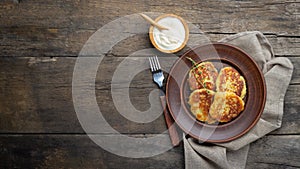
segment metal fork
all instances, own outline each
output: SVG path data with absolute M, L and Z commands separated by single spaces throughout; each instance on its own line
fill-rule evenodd
M 162 72 L 160 64 L 158 60 L 157 56 L 153 57 L 149 57 L 150 67 L 153 77 L 153 81 L 157 84 L 160 89 L 163 89 L 163 85 L 164 77 L 163 72 Z
M 165 119 L 168 129 L 171 141 L 173 146 L 178 146 L 180 142 L 179 136 L 178 135 L 177 130 L 175 125 L 173 125 L 174 121 L 169 112 L 166 105 L 166 100 L 165 95 L 163 89 L 163 85 L 164 77 L 163 72 L 161 69 L 161 67 L 157 56 L 153 56 L 155 57 L 149 57 L 150 66 L 150 70 L 151 70 L 153 76 L 153 80 L 158 86 L 161 90 L 160 94 L 160 98 L 163 109 Z

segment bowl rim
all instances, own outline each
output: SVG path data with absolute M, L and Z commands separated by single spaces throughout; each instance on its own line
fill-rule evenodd
M 185 47 L 189 38 L 189 28 L 185 20 L 181 17 L 177 15 L 173 14 L 164 14 L 159 16 L 153 21 L 157 22 L 162 19 L 167 17 L 171 17 L 179 19 L 183 25 L 185 30 L 185 38 L 181 45 L 178 48 L 170 50 L 163 49 L 159 47 L 156 43 L 154 38 L 154 34 L 153 32 L 154 26 L 151 25 L 149 29 L 149 34 L 150 40 L 154 47 L 160 51 L 166 53 L 174 53 L 179 51 Z

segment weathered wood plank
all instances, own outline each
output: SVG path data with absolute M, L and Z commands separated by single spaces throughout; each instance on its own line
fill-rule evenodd
M 64 2 L 59 0 L 51 1 L 49 0 L 41 2 L 30 0 L 15 4 L 5 2 L 1 4 L 0 11 L 0 30 L 0 44 L 1 56 L 76 56 L 86 41 L 93 33 L 104 25 L 123 16 L 135 13 L 144 12 L 161 12 L 178 14 L 205 32 L 219 35 L 219 33 L 234 33 L 243 31 L 256 30 L 269 34 L 275 34 L 270 37 L 278 55 L 299 55 L 299 19 L 297 19 L 299 3 L 296 1 L 285 2 L 279 1 L 230 1 L 222 2 L 213 0 L 197 2 L 189 2 L 183 1 L 179 2 L 167 1 L 162 2 L 142 1 L 134 1 L 129 3 L 120 1 L 72 1 Z M 151 47 L 146 34 L 138 42 L 129 41 L 131 51 L 139 42 L 138 46 Z M 284 37 L 276 37 L 276 35 L 284 35 Z M 142 23 L 147 24 L 145 21 L 141 20 Z
M 136 159 L 122 157 L 109 153 L 98 146 L 85 135 L 0 135 L 0 156 L 2 160 L 0 164 L 0 168 L 60 168 L 62 165 L 65 168 L 142 168 L 150 169 L 157 168 L 184 168 L 184 160 L 183 147 L 181 146 L 170 150 L 162 154 L 150 158 Z M 300 136 L 267 136 L 251 144 L 248 156 L 246 168 L 299 168 L 300 166 L 299 160 L 300 156 Z M 141 137 L 148 137 L 147 135 Z
M 300 84 L 300 76 L 298 75 L 300 72 L 300 67 L 298 66 L 300 62 L 300 61 L 299 57 L 289 57 L 290 61 L 292 62 L 294 67 L 293 72 L 291 83 L 292 84 Z
M 290 37 L 282 36 L 270 35 L 266 35 L 267 38 L 270 42 L 274 50 L 275 55 L 280 56 L 300 56 L 300 46 L 299 48 L 300 38 L 298 37 Z M 126 39 L 126 41 L 123 41 L 118 44 L 112 49 L 111 53 L 116 56 L 127 56 L 137 51 L 142 49 L 153 48 L 153 46 L 151 45 L 147 35 L 138 35 L 130 38 Z M 215 42 L 224 38 L 233 34 L 206 34 L 202 35 L 196 34 L 191 34 L 190 37 L 189 42 L 185 50 L 185 51 L 190 48 L 195 46 L 196 45 L 200 45 L 204 44 L 205 40 L 203 40 L 199 42 L 196 41 L 198 40 L 205 39 L 209 39 L 212 41 L 210 42 Z M 179 55 L 183 52 L 179 52 L 178 56 L 181 56 Z
M 299 41 L 300 43 L 300 38 L 295 36 L 295 37 L 284 36 L 276 35 L 265 34 L 265 35 L 271 44 L 274 50 L 275 55 L 280 56 L 299 56 L 300 52 Z M 219 33 L 221 34 L 215 34 L 211 33 L 206 35 L 213 41 L 217 41 L 228 36 L 230 36 L 233 34 L 225 34 Z
M 254 1 L 220 1 L 216 0 L 196 1 L 140 1 L 98 0 L 77 1 L 47 0 L 42 1 L 30 0 L 1 0 L 0 5 L 0 131 L 0 168 L 66 168 L 184 168 L 183 150 L 182 146 L 155 157 L 143 159 L 135 159 L 120 157 L 101 149 L 86 136 L 77 118 L 72 101 L 72 78 L 75 61 L 80 50 L 89 37 L 97 30 L 106 24 L 123 16 L 141 12 L 155 12 L 174 13 L 181 16 L 204 31 L 211 40 L 216 41 L 224 37 L 238 32 L 255 30 L 262 31 L 266 35 L 273 46 L 276 55 L 290 58 L 295 67 L 293 78 L 285 99 L 285 112 L 283 119 L 282 127 L 252 144 L 248 157 L 247 168 L 300 168 L 299 158 L 300 144 L 300 101 L 300 57 L 299 0 L 293 0 L 286 2 L 280 0 Z M 111 78 L 115 70 L 125 57 L 139 50 L 152 47 L 146 34 L 140 34 L 120 42 L 109 51 L 97 74 L 96 83 L 96 98 L 103 115 L 112 127 L 122 133 L 135 137 L 150 137 L 154 134 L 163 132 L 166 128 L 162 116 L 150 123 L 135 123 L 122 117 L 112 103 L 111 90 Z M 142 111 L 147 110 L 150 106 L 147 95 L 156 87 L 152 82 L 149 70 L 142 70 L 130 83 L 130 96 L 133 106 Z M 119 89 L 124 89 L 129 81 L 123 80 L 113 84 Z M 191 41 L 197 40 L 195 31 L 191 30 Z M 147 30 L 149 25 L 143 20 L 139 24 Z M 136 64 L 146 67 L 148 63 L 136 60 Z M 168 70 L 172 64 L 166 64 L 162 66 Z M 90 100 L 86 99 L 86 105 L 90 104 Z M 159 100 L 154 104 L 159 106 Z M 102 132 L 95 131 L 96 135 Z M 118 95 L 123 95 L 119 90 Z
M 74 65 L 77 58 L 17 58 L 7 57 L 0 59 L 0 113 L 0 132 L 6 133 L 83 133 L 75 112 L 72 100 L 72 80 Z M 122 117 L 116 109 L 112 101 L 111 91 L 111 77 L 113 76 L 114 70 L 124 58 L 116 57 L 107 57 L 98 72 L 96 80 L 96 95 L 98 103 L 104 116 L 112 127 L 120 132 L 125 133 L 160 133 L 166 129 L 164 121 L 162 116 L 150 123 L 135 123 Z M 300 134 L 300 115 L 298 112 L 300 109 L 300 85 L 290 85 L 287 92 L 285 103 L 285 112 L 281 129 L 277 130 L 274 134 Z M 146 69 L 137 74 L 131 82 L 129 91 L 132 104 L 139 110 L 144 111 L 150 108 L 148 97 L 151 91 L 157 88 L 152 81 L 150 72 Z M 115 82 L 118 89 L 122 89 L 126 88 L 125 84 L 130 82 L 128 81 Z M 300 67 L 299 57 L 293 57 L 291 59 L 296 69 Z M 140 67 L 148 66 L 147 60 L 144 62 L 137 62 Z M 169 62 L 162 62 L 162 66 L 170 68 Z M 295 71 L 293 79 L 297 78 L 300 71 Z M 160 105 L 157 98 L 155 105 Z M 119 91 L 118 95 L 125 95 Z M 135 61 L 141 61 L 138 59 L 132 59 Z
M 300 89 L 299 85 L 290 85 L 288 89 L 285 97 L 284 108 L 284 113 L 283 118 L 282 127 L 271 133 L 274 134 L 283 134 L 287 133 L 294 134 L 300 134 L 300 126 L 299 122 L 300 118 L 299 114 L 300 106 L 299 102 L 300 94 Z M 288 132 L 292 130 L 293 131 L 292 133 Z
M 97 145 L 85 135 L 39 135 L 35 136 L 29 135 L 22 135 L 10 136 L 0 135 L 0 155 L 1 159 L 0 168 L 75 168 L 102 168 L 100 169 L 122 168 L 126 169 L 133 168 L 144 168 L 148 169 L 159 168 L 183 168 L 184 163 L 183 154 L 183 148 L 179 147 L 175 149 L 172 149 L 165 153 L 149 158 L 138 159 L 121 157 L 106 151 Z M 156 148 L 160 148 L 159 142 Z M 137 136 L 141 138 L 146 136 Z
M 133 1 L 129 3 L 117 0 L 113 1 L 98 1 L 94 0 L 84 1 L 66 1 L 57 0 L 53 1 L 47 0 L 40 2 L 32 0 L 28 0 L 14 6 L 13 10 L 6 10 L 4 6 L 1 13 L 4 17 L 2 19 L 6 17 L 12 20 L 6 20 L 7 26 L 26 25 L 35 25 L 61 28 L 97 29 L 110 21 L 122 16 L 140 12 L 155 12 L 174 13 L 182 16 L 192 23 L 199 24 L 203 30 L 211 32 L 225 32 L 229 33 L 247 30 L 260 30 L 268 32 L 292 34 L 299 34 L 299 30 L 294 30 L 297 26 L 297 17 L 299 4 L 296 0 L 285 2 L 279 0 L 275 1 L 231 1 L 221 2 L 216 0 L 196 1 L 191 1 L 187 2 L 183 0 L 175 2 L 169 0 L 161 2 L 151 1 Z M 26 20 L 29 18 L 36 18 L 33 20 Z
M 53 33 L 52 32 L 53 36 L 59 36 L 55 40 L 39 38 L 38 42 L 28 39 L 20 40 L 20 38 L 16 38 L 9 39 L 2 37 L 3 41 L 0 43 L 0 47 L 1 51 L 0 56 L 34 56 L 38 57 L 43 56 L 57 57 L 64 56 L 77 56 L 87 40 L 95 31 L 87 30 L 82 30 L 73 34 L 68 37 L 63 36 L 65 35 L 54 35 L 59 33 Z M 122 41 L 118 44 L 112 49 L 106 49 L 116 56 L 126 56 L 143 49 L 154 48 L 150 42 L 149 38 L 147 34 L 140 34 L 126 39 L 126 42 Z M 280 37 L 273 35 L 266 35 L 268 39 L 272 45 L 274 49 L 275 54 L 281 56 L 299 56 L 300 52 L 299 43 L 299 37 Z M 205 36 L 213 42 L 217 41 L 226 36 L 230 36 L 227 34 L 206 34 Z M 192 44 L 198 44 L 200 45 L 204 43 L 191 42 L 202 38 L 197 34 L 191 34 L 189 42 Z M 49 36 L 46 34 L 51 34 L 51 32 L 39 32 L 41 33 L 33 32 L 34 36 Z M 0 36 L 7 36 L 9 33 L 5 32 Z M 65 43 L 66 38 L 73 40 Z M 185 51 L 190 47 L 195 46 L 193 45 L 185 48 L 183 51 Z M 28 34 L 28 36 L 33 36 L 32 34 Z M 21 30 L 26 32 L 29 30 Z M 38 27 L 33 29 L 39 29 Z M 178 53 L 181 54 L 182 52 Z
M 1 73 L 0 80 L 1 87 L 0 101 L 0 105 L 1 118 L 0 127 L 2 132 L 35 132 L 82 133 L 83 131 L 77 119 L 72 100 L 72 76 L 75 58 L 56 59 L 44 60 L 46 59 L 39 60 L 35 58 L 31 59 L 20 59 L 24 61 L 19 62 L 17 58 L 1 58 L 0 62 L 4 65 L 0 67 Z M 96 92 L 99 105 L 104 108 L 100 109 L 109 123 L 115 128 L 121 132 L 126 133 L 134 132 L 143 133 L 156 132 L 160 133 L 166 129 L 165 125 L 162 116 L 150 124 L 136 124 L 124 119 L 119 115 L 114 107 L 110 94 L 110 90 L 108 85 L 103 89 L 103 85 L 110 82 L 100 83 Z M 148 82 L 153 86 L 144 90 L 143 86 L 134 90 L 131 98 L 139 110 L 147 110 L 150 106 L 146 96 L 138 95 L 143 93 L 148 96 L 149 92 L 157 87 L 151 81 L 150 71 Z M 109 72 L 104 71 L 100 76 Z
M 295 136 L 272 136 L 264 137 L 260 139 L 253 144 L 251 144 L 246 168 L 252 169 L 250 168 L 300 168 L 300 161 L 299 163 L 300 156 L 299 151 L 300 153 L 300 139 L 299 135 Z

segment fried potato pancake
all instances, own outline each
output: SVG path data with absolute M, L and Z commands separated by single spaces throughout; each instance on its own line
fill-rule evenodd
M 190 109 L 192 113 L 199 121 L 206 122 L 210 124 L 215 122 L 215 120 L 210 117 L 209 112 L 210 107 L 213 100 L 214 94 L 215 92 L 211 90 L 203 89 L 199 89 L 195 90 L 190 94 L 188 104 L 190 105 Z
M 231 67 L 226 67 L 222 69 L 221 69 L 217 78 L 216 83 L 216 91 L 219 92 L 232 92 L 239 96 L 243 99 L 245 97 L 246 93 L 246 83 L 244 77 L 240 75 L 238 71 L 235 69 Z
M 244 110 L 244 101 L 238 96 L 235 93 L 231 92 L 216 92 L 214 96 L 214 100 L 212 104 L 211 105 L 209 112 L 210 116 L 220 122 L 228 122 L 232 120 L 233 118 L 237 117 L 240 113 L 240 112 Z
M 218 75 L 218 72 L 214 65 L 210 62 L 202 62 L 202 63 L 195 65 L 189 72 L 189 76 L 188 81 L 190 88 L 190 90 L 194 91 L 193 90 L 205 88 L 210 90 L 214 90 L 216 85 L 215 83 Z

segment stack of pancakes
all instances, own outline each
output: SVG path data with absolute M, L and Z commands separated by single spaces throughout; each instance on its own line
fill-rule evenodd
M 217 122 L 229 122 L 240 114 L 244 109 L 244 103 L 243 99 L 246 94 L 246 83 L 244 77 L 240 75 L 238 71 L 232 67 L 224 67 L 218 72 L 214 65 L 210 62 L 203 62 L 196 65 L 189 71 L 189 75 L 188 82 L 192 93 L 190 94 L 188 103 L 189 103 L 191 111 L 199 121 L 205 122 L 211 124 Z

